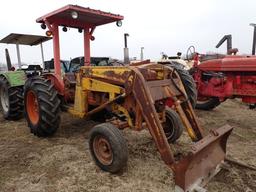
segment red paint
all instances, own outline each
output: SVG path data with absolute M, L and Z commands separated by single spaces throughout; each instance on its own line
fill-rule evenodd
M 38 100 L 34 91 L 30 90 L 29 90 L 27 94 L 26 103 L 27 108 L 27 112 L 30 122 L 34 125 L 36 125 L 38 122 L 40 117 L 39 116 L 39 109 Z
M 59 26 L 63 26 L 67 27 L 80 29 L 84 29 L 84 50 L 85 66 L 90 65 L 90 40 L 94 31 L 97 26 L 106 24 L 122 20 L 123 16 L 115 14 L 105 12 L 98 10 L 96 10 L 75 5 L 68 5 L 47 14 L 41 17 L 36 20 L 38 23 L 42 23 L 46 24 L 48 28 L 52 33 L 53 37 L 53 41 L 54 61 L 55 74 L 44 74 L 45 78 L 50 79 L 61 96 L 62 94 L 66 100 L 71 96 L 69 90 L 65 91 L 64 81 L 63 80 L 61 71 L 60 56 L 59 30 Z M 73 11 L 77 12 L 78 16 L 76 19 L 72 18 L 71 14 Z
M 256 56 L 227 56 L 222 59 L 215 59 L 203 62 L 197 66 L 195 66 L 195 73 L 192 75 L 197 85 L 198 93 L 199 100 L 208 97 L 218 97 L 222 102 L 228 98 L 242 98 L 242 101 L 248 103 L 256 103 Z M 207 78 L 207 75 L 202 75 L 205 73 L 209 73 L 210 72 L 215 72 L 216 75 L 214 75 L 210 78 Z M 220 76 L 216 76 L 219 71 L 223 74 Z
M 36 22 L 40 23 L 44 23 L 46 19 L 47 20 L 52 24 L 52 23 L 56 23 L 56 21 L 60 21 L 62 19 L 63 22 L 68 22 L 65 24 L 70 24 L 67 26 L 74 27 L 69 25 L 73 24 L 80 23 L 79 26 L 75 26 L 83 29 L 86 24 L 88 24 L 92 23 L 92 27 L 93 26 L 97 26 L 117 21 L 125 19 L 124 18 L 124 17 L 120 15 L 107 12 L 99 11 L 101 10 L 96 10 L 75 5 L 68 5 L 61 8 L 51 12 L 37 19 Z M 70 15 L 72 11 L 76 11 L 80 17 L 79 19 L 79 16 L 77 20 L 72 19 Z M 91 19 L 93 18 L 88 19 L 90 15 L 93 15 L 97 15 L 97 18 Z M 87 18 L 83 17 L 81 15 L 88 16 Z M 84 22 L 85 19 L 88 22 Z M 64 24 L 62 23 L 58 23 L 62 25 Z M 63 19 L 63 15 L 64 17 L 66 19 Z M 83 22 L 79 22 L 79 20 L 81 21 Z
M 61 76 L 61 72 L 60 57 L 60 53 L 59 36 L 59 32 L 58 25 L 53 24 L 52 26 L 53 32 L 53 41 L 54 47 L 53 45 L 54 59 L 54 63 L 55 75 L 59 76 L 60 78 Z
M 89 28 L 84 28 L 84 64 L 85 66 L 89 66 L 90 64 L 90 39 L 91 35 L 89 31 Z
M 226 56 L 225 58 L 221 59 L 216 59 L 210 60 L 203 62 L 199 65 L 198 66 L 199 69 L 203 71 L 227 71 L 256 71 L 256 57 L 254 56 Z
M 170 98 L 168 99 L 167 100 L 165 104 L 165 106 L 167 106 L 171 108 L 174 106 L 174 101 Z
M 198 66 L 199 62 L 199 54 L 197 53 L 195 53 L 193 58 L 194 64 L 193 65 L 194 67 Z
M 55 88 L 58 92 L 60 95 L 64 96 L 65 94 L 64 84 L 63 80 L 61 76 L 50 73 L 43 73 L 44 78 L 51 80 L 51 84 L 53 84 Z

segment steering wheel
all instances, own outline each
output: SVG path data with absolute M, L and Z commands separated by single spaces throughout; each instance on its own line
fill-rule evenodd
M 193 60 L 194 55 L 196 54 L 195 48 L 193 45 L 191 46 L 187 49 L 186 56 L 186 60 L 189 61 Z
M 80 68 L 81 67 L 80 64 L 76 64 L 75 66 L 70 66 L 69 72 L 74 72 L 74 73 L 78 71 Z

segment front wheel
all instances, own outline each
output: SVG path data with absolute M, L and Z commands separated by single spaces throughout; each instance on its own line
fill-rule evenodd
M 110 123 L 105 123 L 97 125 L 93 128 L 90 134 L 89 141 L 89 145 L 91 154 L 97 166 L 98 166 L 103 170 L 111 173 L 115 173 L 119 171 L 127 164 L 128 156 L 128 150 L 125 138 L 122 135 L 121 131 L 113 125 Z
M 212 97 L 208 98 L 204 98 L 202 99 L 198 98 L 196 105 L 196 109 L 205 110 L 211 110 L 218 106 L 219 104 L 220 106 L 220 102 L 219 98 L 215 97 Z
M 60 103 L 61 103 L 56 90 L 49 80 L 38 77 L 34 77 L 29 79 L 26 83 L 24 87 L 25 91 L 24 92 L 25 116 L 31 131 L 35 135 L 41 137 L 45 137 L 50 136 L 54 134 L 58 128 L 60 124 Z
M 165 116 L 166 120 L 163 124 L 163 128 L 168 141 L 168 142 L 173 143 L 177 140 L 179 139 L 183 132 L 184 128 L 178 115 L 174 110 L 170 109 L 166 109 Z

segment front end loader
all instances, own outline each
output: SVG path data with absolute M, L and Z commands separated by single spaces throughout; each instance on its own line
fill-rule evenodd
M 148 129 L 164 162 L 175 174 L 175 191 L 186 191 L 200 190 L 212 176 L 216 174 L 225 158 L 227 140 L 232 130 L 231 126 L 226 126 L 210 131 L 208 135 L 199 125 L 191 104 L 188 98 L 181 80 L 175 69 L 156 63 L 139 64 L 135 66 L 113 67 L 108 66 L 100 67 L 90 66 L 90 40 L 94 40 L 93 32 L 97 26 L 113 22 L 119 25 L 123 17 L 118 15 L 73 5 L 68 5 L 37 19 L 37 22 L 41 23 L 42 28 L 48 27 L 47 35 L 53 35 L 55 73 L 45 73 L 40 76 L 30 78 L 25 85 L 24 99 L 26 118 L 32 133 L 40 137 L 52 136 L 59 127 L 61 119 L 60 113 L 62 109 L 75 116 L 82 118 L 89 118 L 95 115 L 104 119 L 105 122 L 95 126 L 91 131 L 89 139 L 90 152 L 95 162 L 101 169 L 112 173 L 116 173 L 125 166 L 128 158 L 127 145 L 121 130 L 127 128 L 137 131 Z M 76 28 L 84 33 L 85 65 L 74 73 L 61 74 L 60 67 L 59 36 L 58 30 L 59 26 Z M 183 129 L 183 124 L 194 143 L 184 157 L 178 159 L 172 151 L 169 145 L 180 137 Z M 174 105 L 166 108 L 166 102 L 171 100 Z
M 221 161 L 225 160 L 226 142 L 232 128 L 228 126 L 225 126 L 216 130 L 211 130 L 209 136 L 204 136 L 204 132 L 198 124 L 192 107 L 187 97 L 180 79 L 178 73 L 171 69 L 162 66 L 158 64 L 154 63 L 135 67 L 125 67 L 115 68 L 103 67 L 99 68 L 91 67 L 83 67 L 76 77 L 77 80 L 75 98 L 75 104 L 68 111 L 77 116 L 84 118 L 105 109 L 116 115 L 107 122 L 116 128 L 116 133 L 118 129 L 130 128 L 138 131 L 144 128 L 148 129 L 152 137 L 163 160 L 169 168 L 175 172 L 176 191 L 191 191 L 197 188 L 204 182 L 215 174 Z M 110 136 L 106 141 L 101 142 L 100 138 L 103 139 L 107 136 L 98 132 L 99 127 L 107 130 L 109 125 L 105 123 L 97 126 L 92 131 L 90 139 L 90 149 L 94 159 L 101 168 L 111 172 L 120 170 L 122 167 L 115 167 L 114 159 L 118 160 L 119 153 L 115 157 L 115 146 L 111 146 Z M 176 160 L 170 148 L 168 140 L 173 142 L 179 138 L 182 132 L 179 123 L 181 119 L 189 135 L 195 143 L 187 153 L 189 154 L 179 161 Z M 173 108 L 166 108 L 165 104 L 168 99 L 172 99 L 174 102 Z M 119 138 L 121 144 L 126 141 L 117 134 L 116 138 Z M 101 98 L 96 102 L 95 103 L 96 98 Z M 90 111 L 90 106 L 94 106 Z M 119 165 L 124 165 L 120 161 Z M 113 158 L 104 158 L 109 156 Z M 178 124 L 172 123 L 177 121 Z

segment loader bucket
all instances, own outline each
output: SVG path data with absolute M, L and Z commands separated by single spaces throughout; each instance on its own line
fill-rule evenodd
M 196 143 L 191 147 L 191 150 L 188 155 L 183 158 L 175 163 L 174 167 L 175 179 L 175 191 L 178 192 L 205 191 L 203 188 L 212 177 L 217 174 L 220 169 L 220 165 L 224 160 L 225 157 L 227 140 L 233 128 L 228 125 L 224 125 L 226 126 L 221 127 L 216 130 L 209 132 L 211 133 Z

